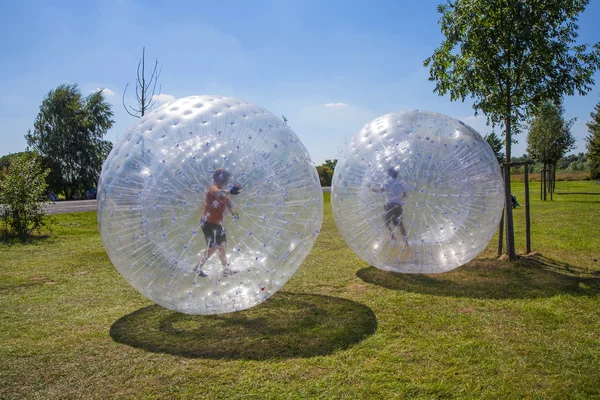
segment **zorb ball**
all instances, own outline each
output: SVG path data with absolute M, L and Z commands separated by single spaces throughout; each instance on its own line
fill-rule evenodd
M 476 257 L 487 245 L 494 234 L 500 220 L 504 204 L 504 188 L 500 168 L 492 149 L 477 132 L 460 121 L 434 112 L 415 110 L 408 110 L 385 115 L 372 121 L 353 137 L 335 168 L 332 186 L 332 205 L 335 221 L 344 239 L 360 258 L 381 270 L 409 273 L 438 273 L 455 269 Z
M 144 296 L 168 309 L 191 314 L 214 314 L 246 309 L 262 302 L 278 290 L 295 272 L 314 244 L 322 222 L 322 193 L 317 173 L 307 151 L 293 131 L 274 115 L 251 103 L 230 97 L 212 96 L 196 96 L 179 99 L 164 105 L 143 117 L 126 132 L 110 153 L 103 167 L 98 187 L 98 220 L 102 242 L 112 263 L 127 281 Z

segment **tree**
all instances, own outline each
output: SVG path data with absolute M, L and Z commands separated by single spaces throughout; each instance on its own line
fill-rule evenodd
M 588 154 L 591 162 L 591 179 L 600 179 L 600 102 L 595 107 L 595 112 L 589 113 L 593 120 L 586 124 L 590 133 L 586 138 Z
M 327 187 L 331 186 L 332 179 L 333 175 L 333 170 L 329 167 L 325 165 L 322 165 L 317 167 L 317 171 L 319 176 L 320 182 L 322 187 Z
M 112 142 L 101 140 L 114 123 L 112 119 L 113 114 L 110 104 L 105 101 L 101 90 L 83 98 L 77 85 L 62 84 L 48 93 L 40 107 L 40 111 L 34 123 L 34 132 L 29 131 L 26 137 L 29 146 L 36 150 L 46 160 L 51 171 L 48 179 L 51 189 L 57 193 L 63 193 L 67 199 L 71 199 L 80 192 L 96 186 L 103 162 L 112 148 Z
M 575 139 L 570 130 L 576 119 L 564 120 L 564 110 L 561 103 L 554 103 L 550 101 L 544 101 L 536 111 L 531 123 L 529 133 L 527 137 L 527 153 L 537 162 L 543 164 L 543 170 L 555 169 L 558 162 L 566 153 L 575 148 Z M 552 187 L 553 179 L 548 174 L 543 174 L 543 187 L 546 188 L 547 182 Z M 552 179 L 549 183 L 548 178 Z M 546 197 L 544 193 L 544 201 Z
M 430 81 L 436 81 L 434 92 L 443 95 L 449 93 L 452 101 L 472 98 L 475 114 L 483 112 L 491 125 L 504 128 L 505 158 L 508 163 L 511 159 L 511 145 L 523 122 L 532 114 L 534 106 L 546 100 L 559 101 L 564 94 L 573 95 L 576 91 L 583 95 L 590 91 L 594 82 L 593 74 L 600 66 L 600 44 L 596 43 L 589 53 L 587 45 L 574 45 L 578 28 L 577 21 L 579 14 L 585 10 L 589 0 L 575 0 L 568 2 L 560 0 L 530 1 L 512 0 L 455 0 L 439 5 L 441 30 L 445 38 L 433 55 L 424 61 L 424 66 L 430 66 Z M 509 259 L 516 260 L 512 211 L 509 205 L 506 209 L 506 249 Z M 505 204 L 511 205 L 510 174 L 505 172 Z
M 47 187 L 46 180 L 49 170 L 42 167 L 41 161 L 35 153 L 25 152 L 11 157 L 9 166 L 4 168 L 0 175 L 0 219 L 4 226 L 4 232 L 6 236 L 13 235 L 23 238 L 30 235 L 34 229 L 38 231 L 45 223 L 45 214 L 44 207 L 47 202 Z
M 143 47 L 143 52 L 142 57 L 138 64 L 137 70 L 136 87 L 136 95 L 137 107 L 127 106 L 125 103 L 125 96 L 129 83 L 127 83 L 122 98 L 123 106 L 129 115 L 139 118 L 145 115 L 145 113 L 153 107 L 158 101 L 157 97 L 160 95 L 161 88 L 159 85 L 159 90 L 157 95 L 155 95 L 156 87 L 162 68 L 158 69 L 158 59 L 155 59 L 155 63 L 149 78 L 146 80 L 145 61 L 145 47 Z
M 17 153 L 11 153 L 0 157 L 0 177 L 2 172 L 2 171 L 6 172 L 11 163 L 12 159 L 15 158 L 19 157 L 29 152 L 19 152 Z
M 322 164 L 328 167 L 333 171 L 334 171 L 337 163 L 337 159 L 331 160 L 327 159 L 329 160 L 325 160 L 325 162 L 326 163 Z
M 495 132 L 491 132 L 491 133 L 485 136 L 484 138 L 488 144 L 489 144 L 493 151 L 499 163 L 503 162 L 505 157 L 503 152 L 502 151 L 503 141 L 497 136 Z

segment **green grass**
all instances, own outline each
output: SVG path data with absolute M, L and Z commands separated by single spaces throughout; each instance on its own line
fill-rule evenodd
M 321 399 L 456 398 L 600 398 L 600 262 L 600 233 L 597 220 L 600 213 L 600 185 L 589 182 L 558 182 L 554 201 L 539 202 L 539 186 L 532 185 L 533 251 L 538 252 L 511 263 L 495 259 L 495 241 L 474 262 L 442 275 L 403 275 L 381 271 L 368 266 L 354 255 L 337 232 L 326 195 L 324 226 L 313 250 L 291 281 L 267 302 L 244 312 L 215 316 L 193 316 L 177 314 L 152 304 L 129 286 L 111 265 L 98 238 L 95 213 L 57 215 L 53 235 L 27 244 L 0 245 L 0 398 L 197 398 L 224 399 L 317 398 Z M 515 210 L 517 249 L 524 251 L 524 206 Z M 523 205 L 523 183 L 515 183 L 513 191 Z

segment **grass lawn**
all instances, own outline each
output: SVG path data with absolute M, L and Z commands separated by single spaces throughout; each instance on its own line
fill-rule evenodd
M 94 213 L 57 215 L 53 236 L 37 239 L 31 244 L 0 245 L 0 398 L 196 398 L 225 399 L 316 398 L 323 399 L 456 398 L 600 398 L 600 185 L 589 182 L 558 182 L 554 201 L 539 202 L 539 182 L 531 186 L 534 253 L 513 264 L 495 259 L 495 240 L 477 259 L 452 272 L 439 275 L 400 275 L 371 268 L 352 253 L 336 230 L 326 193 L 324 226 L 312 252 L 283 290 L 261 305 L 243 312 L 216 316 L 189 316 L 168 311 L 152 304 L 128 285 L 108 260 L 100 242 Z M 515 209 L 517 249 L 524 250 L 524 207 Z M 523 184 L 516 182 L 513 191 L 523 205 Z

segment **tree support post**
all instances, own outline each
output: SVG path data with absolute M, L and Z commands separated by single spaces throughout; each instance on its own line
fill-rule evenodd
M 505 215 L 506 233 L 506 251 L 509 260 L 513 261 L 517 258 L 515 249 L 514 240 L 514 233 L 512 211 L 512 203 L 510 181 L 510 165 L 506 165 L 504 169 L 505 185 Z
M 530 223 L 530 212 L 529 189 L 529 179 L 528 170 L 529 166 L 525 164 L 524 178 L 525 202 L 526 236 L 526 254 L 529 254 L 531 251 L 531 244 Z
M 505 206 L 502 211 L 501 219 L 499 223 L 498 232 L 498 245 L 497 249 L 498 257 L 502 256 L 503 252 L 503 238 L 504 218 L 505 210 Z M 501 165 L 501 170 L 503 178 L 504 180 L 504 169 L 505 167 Z

